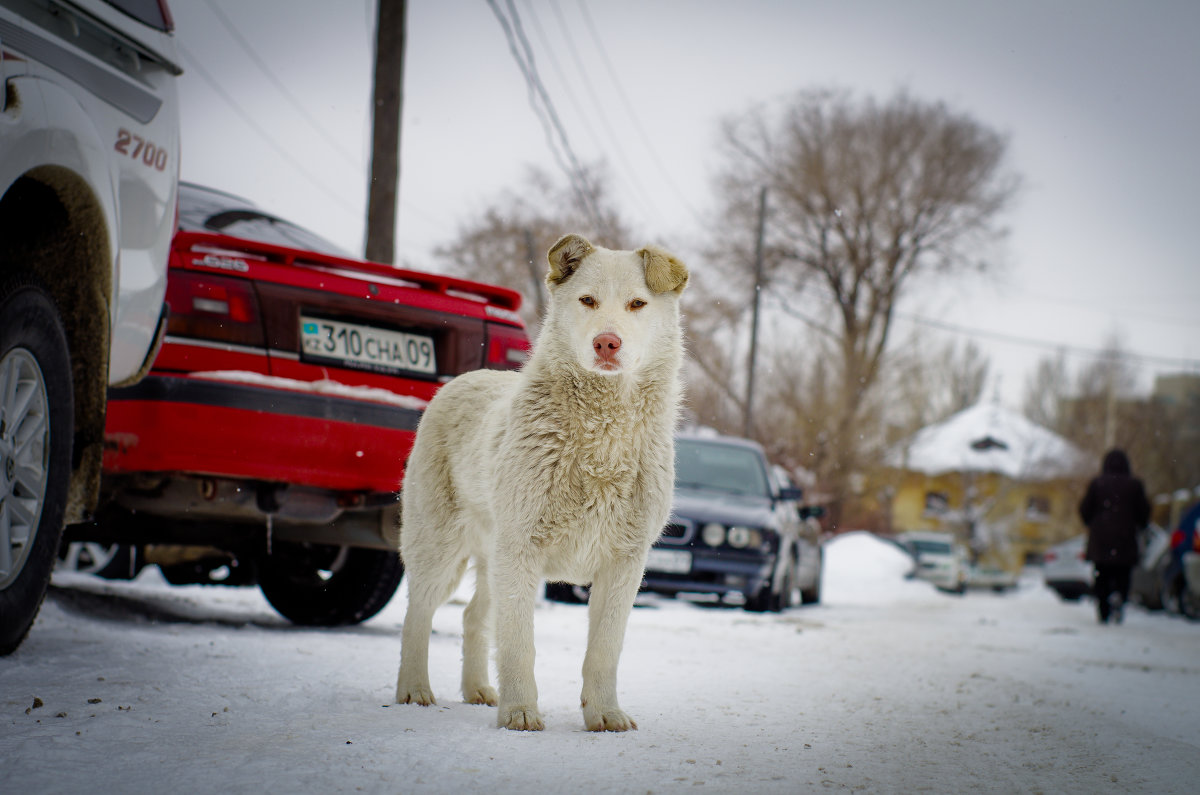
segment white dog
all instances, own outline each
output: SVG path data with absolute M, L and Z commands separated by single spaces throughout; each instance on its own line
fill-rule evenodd
M 588 730 L 626 731 L 637 726 L 619 706 L 616 691 L 617 666 L 628 618 L 643 575 L 646 555 L 669 518 L 674 478 L 673 433 L 678 411 L 683 343 L 677 301 L 689 278 L 685 264 L 657 247 L 622 252 L 596 247 L 578 235 L 566 235 L 548 251 L 550 304 L 531 357 L 520 372 L 474 371 L 458 377 L 440 390 L 424 412 L 408 465 L 403 494 L 401 542 L 409 593 L 396 695 L 398 703 L 435 704 L 428 677 L 428 646 L 434 611 L 452 595 L 472 557 L 476 564 L 476 591 L 464 614 L 462 690 L 467 703 L 499 705 L 498 726 L 518 730 L 542 730 L 534 673 L 534 608 L 541 579 L 591 585 L 588 644 L 583 666 L 582 709 Z M 488 625 L 494 607 L 499 693 L 488 683 Z

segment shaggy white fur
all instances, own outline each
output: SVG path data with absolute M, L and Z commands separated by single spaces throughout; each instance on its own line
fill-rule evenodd
M 681 390 L 679 377 L 683 348 L 678 299 L 688 280 L 688 270 L 677 258 L 656 247 L 620 252 L 597 247 L 578 235 L 567 235 L 548 251 L 550 304 L 530 359 L 520 372 L 476 371 L 460 376 L 439 391 L 423 415 L 408 466 L 403 495 L 401 545 L 409 593 L 396 695 L 398 703 L 434 704 L 428 676 L 428 645 L 434 611 L 454 592 L 471 558 L 476 564 L 476 592 L 464 613 L 462 689 L 466 702 L 499 705 L 498 726 L 522 730 L 542 730 L 534 672 L 534 606 L 541 579 L 591 585 L 588 644 L 583 667 L 582 709 L 588 730 L 626 731 L 637 726 L 617 703 L 616 674 L 628 617 L 643 575 L 646 555 L 669 518 L 674 478 L 673 436 Z M 499 693 L 488 682 L 489 619 L 494 619 Z

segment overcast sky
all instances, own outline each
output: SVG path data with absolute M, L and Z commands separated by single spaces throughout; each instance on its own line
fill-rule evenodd
M 902 87 L 924 100 L 943 101 L 1010 138 L 1010 167 L 1024 178 L 1024 188 L 1004 222 L 1011 230 L 1000 273 L 911 296 L 898 327 L 901 338 L 916 326 L 929 344 L 948 339 L 976 340 L 993 359 L 992 393 L 1017 408 L 1028 372 L 1058 344 L 1069 348 L 1068 363 L 1076 369 L 1114 333 L 1139 360 L 1142 385 L 1148 390 L 1155 372 L 1200 371 L 1200 259 L 1193 236 L 1200 226 L 1200 4 L 1191 0 L 1013 0 L 1001 3 L 853 1 L 515 0 L 539 70 L 580 160 L 608 162 L 619 208 L 635 229 L 697 263 L 711 207 L 718 121 L 756 105 L 782 103 L 801 88 L 839 87 L 883 100 Z M 183 178 L 240 194 L 359 253 L 363 246 L 375 0 L 176 0 L 171 4 L 182 54 Z M 486 0 L 409 0 L 397 258 L 432 269 L 431 252 L 501 191 L 518 186 L 527 167 L 557 168 L 498 20 Z

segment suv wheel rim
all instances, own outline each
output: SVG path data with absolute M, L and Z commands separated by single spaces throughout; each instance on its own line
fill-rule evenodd
M 0 590 L 8 588 L 19 576 L 34 542 L 41 516 L 48 478 L 47 460 L 50 431 L 48 399 L 43 374 L 34 356 L 27 349 L 15 348 L 0 358 Z

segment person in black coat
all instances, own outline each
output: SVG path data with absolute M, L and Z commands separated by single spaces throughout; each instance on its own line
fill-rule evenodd
M 1112 449 L 1105 455 L 1100 475 L 1091 480 L 1079 508 L 1081 518 L 1088 529 L 1086 557 L 1095 567 L 1095 593 L 1100 623 L 1108 623 L 1111 617 L 1118 623 L 1123 619 L 1123 607 L 1129 593 L 1131 572 L 1140 557 L 1137 533 L 1146 525 L 1151 509 L 1141 480 L 1132 476 L 1128 457 L 1120 449 Z

